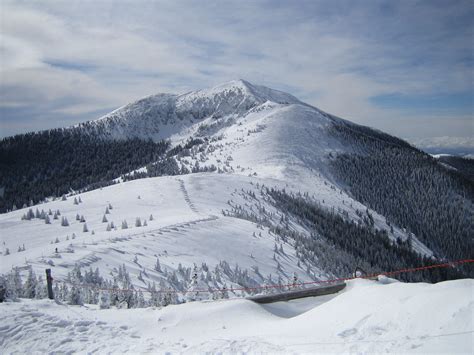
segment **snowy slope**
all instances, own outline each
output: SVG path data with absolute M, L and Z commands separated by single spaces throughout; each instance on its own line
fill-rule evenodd
M 358 280 L 351 282 L 346 289 L 335 295 L 285 302 L 262 306 L 246 300 L 225 300 L 210 302 L 195 302 L 158 309 L 119 309 L 99 310 L 95 305 L 77 306 L 68 306 L 45 300 L 39 301 L 25 300 L 0 304 L 0 310 L 4 321 L 0 329 L 0 344 L 5 353 L 22 352 L 26 349 L 34 349 L 39 352 L 108 352 L 161 353 L 169 351 L 175 353 L 233 353 L 237 352 L 266 353 L 369 353 L 473 354 L 474 349 L 473 337 L 474 327 L 473 321 L 474 303 L 473 294 L 474 284 L 473 280 L 459 280 L 434 284 L 405 284 L 384 279 L 385 282 Z
M 145 179 L 128 182 L 81 194 L 82 203 L 75 205 L 72 197 L 65 201 L 58 200 L 37 206 L 40 210 L 59 210 L 61 214 L 58 220 L 51 219 L 51 224 L 46 224 L 42 219 L 21 220 L 21 216 L 30 208 L 16 211 L 0 216 L 0 223 L 2 231 L 3 254 L 8 247 L 11 255 L 3 255 L 0 267 L 0 274 L 9 272 L 13 267 L 32 265 L 37 274 L 43 275 L 45 267 L 52 267 L 56 280 L 64 279 L 75 265 L 94 269 L 98 267 L 103 275 L 107 275 L 122 264 L 126 265 L 132 277 L 133 283 L 139 288 L 144 288 L 147 283 L 166 278 L 163 274 L 155 271 L 154 266 L 158 256 L 163 270 L 175 271 L 180 263 L 185 267 L 206 263 L 211 268 L 223 261 L 248 269 L 256 283 L 261 284 L 264 277 L 281 275 L 286 283 L 296 271 L 302 280 L 311 280 L 312 276 L 305 273 L 304 267 L 298 267 L 294 249 L 289 245 L 283 245 L 284 255 L 277 257 L 283 270 L 277 271 L 277 261 L 273 259 L 275 236 L 251 222 L 222 215 L 222 211 L 229 208 L 228 202 L 246 204 L 245 195 L 239 193 L 242 186 L 259 193 L 249 177 L 211 174 L 193 174 L 188 176 Z M 147 226 L 135 227 L 136 217 L 147 222 Z M 110 205 L 114 208 L 106 215 L 107 223 L 102 222 L 106 207 Z M 65 216 L 71 225 L 62 227 L 59 220 Z M 107 231 L 107 225 L 113 221 L 118 230 Z M 143 282 L 136 279 L 140 271 L 146 272 Z M 127 221 L 128 229 L 120 229 L 123 220 Z M 84 216 L 85 223 L 76 220 L 76 215 Z M 322 277 L 322 272 L 315 268 L 313 272 Z M 26 251 L 16 250 L 24 244 Z M 89 232 L 82 232 L 86 223 Z M 148 219 L 153 214 L 153 221 Z M 253 270 L 258 267 L 258 274 Z

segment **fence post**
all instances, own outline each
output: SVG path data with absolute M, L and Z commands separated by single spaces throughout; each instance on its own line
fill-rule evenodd
M 52 283 L 53 278 L 51 276 L 51 269 L 47 269 L 45 270 L 46 274 L 46 277 L 48 294 L 48 298 L 52 300 L 54 297 Z

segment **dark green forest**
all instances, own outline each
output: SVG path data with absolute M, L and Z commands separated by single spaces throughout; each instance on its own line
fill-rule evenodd
M 404 228 L 412 233 L 434 251 L 437 257 L 444 259 L 457 259 L 474 256 L 473 226 L 474 216 L 474 183 L 463 174 L 443 166 L 435 159 L 402 141 L 381 139 L 377 131 L 366 131 L 363 127 L 351 126 L 335 126 L 332 131 L 333 135 L 344 140 L 356 149 L 353 154 L 340 154 L 332 157 L 331 161 L 332 171 L 336 180 L 344 185 L 355 198 L 386 217 L 388 221 Z
M 104 140 L 85 135 L 80 130 L 68 129 L 56 129 L 35 133 L 31 133 L 5 138 L 0 141 L 0 186 L 3 190 L 3 194 L 0 199 L 0 212 L 5 212 L 15 207 L 19 208 L 31 202 L 37 203 L 51 196 L 60 196 L 74 190 L 80 190 L 96 188 L 112 184 L 112 180 L 124 174 L 161 158 L 167 150 L 169 143 L 164 141 L 156 143 L 149 140 L 132 139 L 128 140 Z

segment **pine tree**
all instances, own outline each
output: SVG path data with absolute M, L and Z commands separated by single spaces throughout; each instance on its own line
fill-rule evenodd
M 36 294 L 37 282 L 36 276 L 31 266 L 30 265 L 28 276 L 26 281 L 24 285 L 24 290 L 23 297 L 28 298 L 35 298 Z
M 142 308 L 146 307 L 146 302 L 142 291 L 140 289 L 137 293 L 137 297 L 136 306 L 138 308 Z
M 79 203 L 76 197 L 74 199 L 74 205 L 78 205 Z
M 136 219 L 135 225 L 136 227 L 140 227 L 142 226 L 141 221 L 141 220 L 138 216 Z
M 110 295 L 108 291 L 106 290 L 102 290 L 100 291 L 99 300 L 99 305 L 100 309 L 109 309 L 110 307 Z
M 85 223 L 84 222 L 83 228 L 83 232 L 88 232 L 87 224 Z
M 108 221 L 105 214 L 103 216 L 102 223 L 107 223 Z
M 162 272 L 161 266 L 159 260 L 159 258 L 157 257 L 155 265 L 154 270 L 158 272 Z
M 105 214 L 110 214 L 109 209 L 110 208 L 106 207 L 105 212 Z
M 128 225 L 125 219 L 124 221 L 122 221 L 121 229 L 128 229 Z
M 69 227 L 69 221 L 68 223 L 67 217 L 63 216 L 61 220 L 61 226 L 67 227 L 68 225 Z
M 35 293 L 35 298 L 37 299 L 41 299 L 46 298 L 46 287 L 41 276 L 39 276 L 36 284 Z M 55 295 L 57 294 L 56 292 Z M 56 284 L 57 286 L 57 283 Z
M 73 305 L 83 305 L 83 301 L 81 293 L 81 289 L 73 285 L 67 296 L 67 300 L 68 304 Z

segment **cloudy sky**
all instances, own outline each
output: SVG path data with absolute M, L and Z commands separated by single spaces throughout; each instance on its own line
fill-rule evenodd
M 289 92 L 303 100 L 333 114 L 407 138 L 426 138 L 444 136 L 472 138 L 474 134 L 473 112 L 474 2 L 449 0 L 411 1 L 314 1 L 172 1 L 12 1 L 0 0 L 0 136 L 66 125 L 95 118 L 135 99 L 158 92 L 182 92 L 211 86 L 237 78 Z

